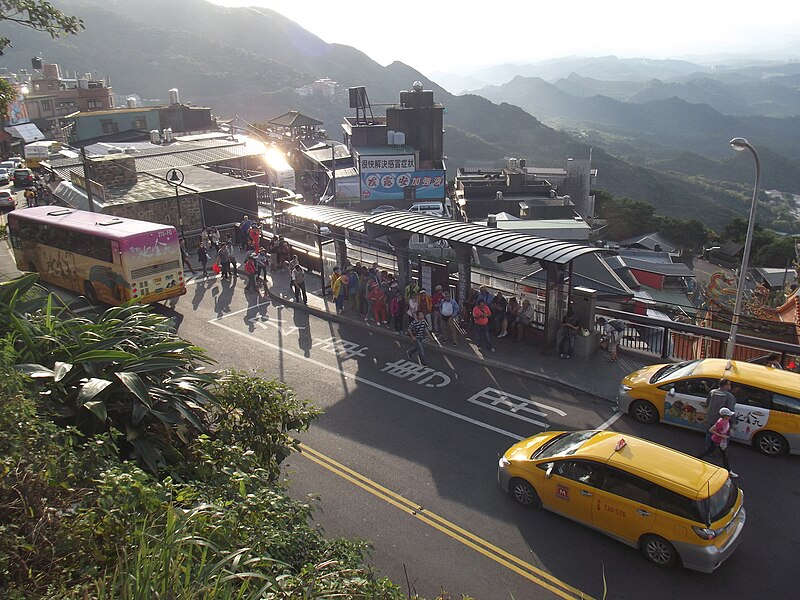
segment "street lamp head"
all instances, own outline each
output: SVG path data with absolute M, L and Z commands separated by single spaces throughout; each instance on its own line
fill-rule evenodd
M 731 147 L 736 151 L 742 151 L 746 149 L 750 146 L 749 142 L 745 138 L 739 137 L 731 139 L 730 143 Z

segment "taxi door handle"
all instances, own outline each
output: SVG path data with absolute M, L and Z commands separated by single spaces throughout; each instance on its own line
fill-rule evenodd
M 641 515 L 642 516 L 651 516 L 651 513 L 643 509 L 637 509 L 637 513 Z
M 585 490 L 580 490 L 580 494 L 584 496 L 591 496 L 593 495 L 589 492 Z

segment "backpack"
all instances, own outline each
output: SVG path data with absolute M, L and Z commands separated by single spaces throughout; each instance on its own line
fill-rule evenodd
M 621 334 L 626 328 L 626 326 L 622 321 L 618 320 L 611 320 L 609 323 L 610 327 Z

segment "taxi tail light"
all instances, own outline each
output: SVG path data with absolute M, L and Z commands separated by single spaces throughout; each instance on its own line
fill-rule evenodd
M 692 528 L 699 537 L 704 540 L 713 540 L 718 536 L 718 531 L 705 527 L 692 526 Z

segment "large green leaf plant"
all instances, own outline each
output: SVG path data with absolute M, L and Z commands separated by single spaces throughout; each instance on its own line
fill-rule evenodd
M 135 458 L 154 473 L 180 461 L 181 452 L 196 435 L 208 431 L 208 410 L 217 403 L 207 388 L 215 381 L 215 375 L 203 372 L 204 365 L 212 362 L 204 350 L 179 337 L 166 317 L 156 314 L 149 306 L 131 305 L 110 308 L 94 316 L 79 316 L 54 295 L 42 292 L 35 273 L 0 284 L 0 334 L 4 339 L 4 349 L 13 364 L 35 382 L 42 406 L 62 425 L 73 425 L 86 434 L 115 430 L 121 433 L 119 444 L 123 454 Z

